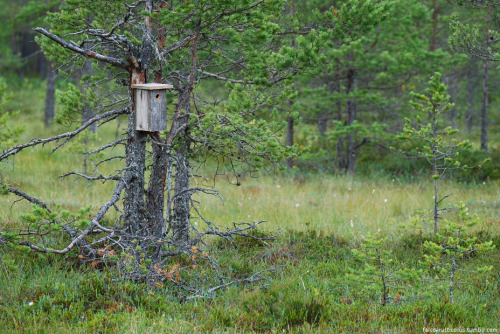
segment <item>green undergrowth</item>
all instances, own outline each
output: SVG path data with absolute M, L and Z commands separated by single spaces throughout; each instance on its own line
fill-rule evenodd
M 488 274 L 462 275 L 452 305 L 448 301 L 445 289 L 429 284 L 414 288 L 399 300 L 384 307 L 367 290 L 368 283 L 353 279 L 353 273 L 361 272 L 363 265 L 352 256 L 352 249 L 360 249 L 361 240 L 344 238 L 315 231 L 285 232 L 268 245 L 238 237 L 232 243 L 219 240 L 213 242 L 221 266 L 236 279 L 266 268 L 275 268 L 263 282 L 251 285 L 241 284 L 222 291 L 216 299 L 196 299 L 185 302 L 176 299 L 164 288 L 149 289 L 146 285 L 116 280 L 116 273 L 112 267 L 98 270 L 89 265 L 81 264 L 70 257 L 3 252 L 0 262 L 0 324 L 2 333 L 144 333 L 167 332 L 171 333 L 214 332 L 362 332 L 366 333 L 392 331 L 408 333 L 421 332 L 423 327 L 449 328 L 498 328 L 498 318 L 491 315 L 500 313 L 499 292 L 500 238 L 483 232 L 473 234 L 483 240 L 493 240 L 497 248 L 487 256 L 473 255 L 461 265 L 466 271 L 483 264 L 493 265 L 494 270 Z M 423 257 L 421 245 L 434 237 L 412 234 L 405 234 L 398 237 L 388 236 L 388 244 L 393 251 L 393 269 L 414 268 Z
M 273 268 L 273 272 L 266 272 L 267 280 L 253 285 L 239 285 L 220 292 L 218 298 L 209 300 L 195 299 L 185 303 L 174 297 L 168 287 L 151 289 L 144 285 L 116 280 L 119 276 L 113 267 L 96 268 L 79 262 L 74 253 L 67 256 L 43 255 L 0 249 L 0 333 L 137 333 L 270 332 L 421 333 L 423 327 L 448 328 L 499 328 L 500 308 L 499 295 L 500 263 L 500 197 L 498 133 L 492 132 L 491 162 L 481 170 L 471 169 L 466 175 L 450 175 L 451 180 L 441 180 L 440 193 L 452 195 L 443 202 L 443 207 L 450 208 L 462 200 L 478 218 L 480 223 L 469 232 L 482 241 L 492 240 L 496 248 L 488 254 L 472 254 L 460 264 L 460 284 L 455 290 L 453 304 L 449 303 L 444 286 L 435 281 L 409 287 L 397 302 L 382 307 L 373 283 L 357 279 L 366 266 L 353 256 L 353 249 L 362 249 L 362 241 L 372 234 L 387 238 L 386 247 L 392 251 L 391 271 L 420 267 L 425 252 L 424 243 L 435 239 L 428 235 L 431 227 L 428 223 L 421 232 L 401 231 L 400 225 L 418 212 L 431 209 L 433 202 L 432 179 L 418 176 L 426 171 L 413 160 L 404 159 L 399 155 L 365 148 L 359 158 L 359 172 L 356 177 L 337 175 L 309 172 L 300 166 L 284 175 L 267 175 L 258 179 L 243 174 L 239 179 L 218 179 L 216 186 L 225 201 L 214 197 L 196 196 L 205 217 L 222 228 L 236 222 L 268 220 L 262 227 L 266 236 L 284 228 L 277 240 L 266 245 L 251 239 L 237 237 L 233 243 L 214 239 L 210 245 L 223 270 L 237 280 L 258 271 Z M 94 214 L 109 197 L 114 187 L 112 183 L 90 185 L 87 181 L 57 177 L 71 170 L 83 171 L 82 143 L 75 139 L 51 155 L 54 145 L 23 150 L 17 157 L 0 164 L 0 178 L 23 191 L 41 199 L 53 209 L 74 212 L 89 206 Z M 21 110 L 10 121 L 25 125 L 26 130 L 20 135 L 19 142 L 26 142 L 35 137 L 44 138 L 73 129 L 56 124 L 46 130 L 42 127 L 44 88 L 35 82 L 25 82 L 15 97 L 12 111 Z M 0 197 L 0 229 L 18 228 L 22 222 L 18 217 L 33 210 L 31 204 L 10 195 Z M 117 139 L 125 124 L 123 119 L 120 129 L 116 124 L 103 125 L 89 143 L 91 150 Z M 114 161 L 99 170 L 105 174 L 120 168 L 124 162 Z M 480 266 L 494 266 L 489 273 L 466 273 Z M 484 157 L 480 152 L 472 152 L 469 161 L 482 161 Z M 123 146 L 109 151 L 109 156 L 123 154 Z M 198 217 L 192 220 L 200 231 L 206 228 Z M 111 210 L 106 217 L 111 222 L 119 215 Z M 476 132 L 472 139 L 477 147 L 478 136 Z

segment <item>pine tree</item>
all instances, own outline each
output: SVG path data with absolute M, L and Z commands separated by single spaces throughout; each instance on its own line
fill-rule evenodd
M 495 246 L 492 241 L 482 241 L 475 237 L 466 235 L 467 231 L 477 224 L 478 220 L 476 214 L 470 214 L 469 210 L 462 201 L 456 209 L 459 210 L 457 219 L 451 220 L 444 220 L 444 226 L 443 233 L 435 235 L 437 240 L 431 240 L 425 241 L 424 246 L 426 253 L 424 256 L 425 260 L 424 263 L 431 268 L 431 273 L 439 279 L 443 278 L 448 285 L 448 293 L 449 303 L 453 302 L 455 289 L 460 282 L 459 277 L 460 272 L 465 272 L 461 269 L 461 262 L 468 259 L 473 254 L 483 254 L 493 250 Z M 493 266 L 483 266 L 477 268 L 476 272 L 469 272 L 469 274 L 486 273 L 492 270 Z
M 438 233 L 438 222 L 440 218 L 440 212 L 439 205 L 447 196 L 439 198 L 439 179 L 444 175 L 447 170 L 455 168 L 468 168 L 461 165 L 458 159 L 461 150 L 467 149 L 470 145 L 468 141 L 461 142 L 454 138 L 454 134 L 458 131 L 450 126 L 444 126 L 442 117 L 443 113 L 453 108 L 453 104 L 449 102 L 450 97 L 447 93 L 446 85 L 441 82 L 441 74 L 437 71 L 427 84 L 429 85 L 424 94 L 411 93 L 413 98 L 410 103 L 414 111 L 412 118 L 406 118 L 404 127 L 402 133 L 397 137 L 401 140 L 406 141 L 412 141 L 417 144 L 410 152 L 427 161 L 431 168 L 431 173 L 434 185 L 433 210 L 434 234 Z
M 381 305 L 386 306 L 391 303 L 397 303 L 408 299 L 410 291 L 409 289 L 410 285 L 416 285 L 422 275 L 422 270 L 413 268 L 406 268 L 399 270 L 395 269 L 393 252 L 387 248 L 387 238 L 383 238 L 379 236 L 369 236 L 361 242 L 360 249 L 353 249 L 352 252 L 356 259 L 364 263 L 364 267 L 361 271 L 353 273 L 355 278 L 363 284 L 363 291 L 370 296 L 374 294 L 377 295 Z
M 439 39 L 431 49 L 431 40 L 436 38 L 423 39 L 422 35 L 431 36 L 433 28 L 430 18 L 433 9 L 420 2 L 399 0 L 390 2 L 391 6 L 384 9 L 386 19 L 360 38 L 356 39 L 352 38 L 341 46 L 324 51 L 330 61 L 324 66 L 321 74 L 310 79 L 301 85 L 306 88 L 299 98 L 299 109 L 304 120 L 311 120 L 319 122 L 324 130 L 325 123 L 331 121 L 332 125 L 321 140 L 328 143 L 329 150 L 323 150 L 324 154 L 332 156 L 332 151 L 336 151 L 334 162 L 336 169 L 344 172 L 355 173 L 358 153 L 368 145 L 378 143 L 388 145 L 384 142 L 401 126 L 400 121 L 407 101 L 405 90 L 410 87 L 419 85 L 422 75 L 426 76 L 436 70 L 436 66 L 445 69 L 455 60 L 447 51 L 440 48 Z M 376 149 L 377 145 L 372 145 L 371 149 Z
M 482 24 L 477 23 L 471 24 L 464 24 L 459 21 L 457 17 L 452 21 L 450 25 L 452 32 L 450 39 L 450 44 L 454 50 L 461 52 L 483 61 L 483 88 L 481 112 L 481 149 L 488 154 L 488 120 L 489 88 L 490 67 L 489 62 L 500 60 L 500 49 L 497 48 L 500 41 L 500 31 L 494 27 L 498 27 L 497 16 L 493 15 L 500 7 L 500 3 L 496 1 L 480 0 L 464 0 L 466 1 L 458 0 L 459 6 L 464 6 L 469 14 L 473 9 L 481 11 Z
M 224 232 L 202 216 L 191 196 L 196 193 L 217 194 L 215 189 L 191 186 L 193 166 L 199 166 L 209 159 L 215 159 L 219 166 L 214 176 L 223 173 L 238 179 L 239 174 L 273 166 L 295 152 L 293 148 L 283 146 L 280 141 L 284 123 L 257 116 L 258 111 L 270 112 L 274 107 L 288 100 L 295 75 L 318 63 L 317 51 L 329 40 L 353 30 L 366 31 L 377 20 L 379 1 L 352 0 L 343 5 L 339 17 L 330 11 L 323 16 L 323 20 L 307 26 L 291 25 L 283 15 L 285 0 L 253 1 L 156 1 L 150 0 L 128 1 L 95 1 L 74 0 L 65 2 L 58 12 L 50 13 L 48 19 L 50 29 L 35 28 L 43 37 L 38 40 L 50 60 L 61 65 L 69 61 L 81 66 L 91 60 L 97 72 L 90 79 L 101 92 L 96 101 L 95 115 L 73 131 L 11 148 L 0 154 L 0 161 L 25 148 L 60 140 L 59 148 L 97 122 L 104 124 L 126 114 L 128 119 L 126 136 L 87 153 L 99 153 L 126 142 L 125 166 L 113 175 L 69 173 L 93 181 L 118 182 L 112 196 L 89 221 L 82 221 L 51 211 L 43 202 L 10 186 L 10 191 L 38 205 L 36 220 L 49 219 L 68 235 L 69 243 L 62 249 L 51 248 L 37 242 L 45 235 L 28 235 L 19 243 L 35 251 L 65 253 L 78 246 L 86 259 L 96 259 L 110 252 L 108 245 L 114 244 L 126 251 L 123 255 L 129 277 L 139 280 L 173 279 L 160 268 L 174 255 L 193 254 L 204 237 L 214 235 L 229 238 L 235 234 L 244 235 L 262 222 L 244 223 Z M 132 85 L 151 81 L 174 84 L 175 108 L 168 110 L 169 126 L 168 131 L 149 133 L 136 130 Z M 104 219 L 105 213 L 119 201 L 124 191 L 122 225 L 108 226 Z M 191 212 L 198 213 L 208 226 L 204 232 L 195 231 L 191 224 Z M 219 80 L 225 84 L 215 86 L 224 91 L 225 100 L 213 99 L 207 93 Z M 74 89 L 74 99 L 69 94 L 67 104 L 79 109 L 83 101 L 81 91 Z M 213 274 L 220 287 L 228 285 L 227 279 Z M 145 159 L 148 145 L 152 150 L 151 160 Z M 90 243 L 85 239 L 91 234 L 99 238 Z M 91 95 L 86 93 L 85 103 L 92 105 Z M 189 293 L 199 290 L 188 288 Z

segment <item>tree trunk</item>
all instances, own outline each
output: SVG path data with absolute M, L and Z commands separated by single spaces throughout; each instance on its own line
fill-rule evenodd
M 174 242 L 181 247 L 188 243 L 190 236 L 190 212 L 191 202 L 190 181 L 190 165 L 187 156 L 189 145 L 189 141 L 185 135 L 179 139 L 184 142 L 177 152 L 175 158 L 176 162 L 175 183 L 174 196 L 173 211 L 169 227 L 172 231 Z M 190 110 L 190 98 L 191 88 L 189 85 L 180 93 L 177 117 L 178 128 L 188 125 Z
M 90 119 L 95 116 L 94 112 L 86 102 L 84 104 L 84 108 L 82 114 L 82 124 L 87 122 Z M 80 79 L 86 76 L 92 75 L 93 73 L 92 62 L 90 61 L 85 61 L 82 68 L 81 73 L 81 77 Z M 86 91 L 89 87 L 88 81 L 83 83 L 83 85 L 80 85 L 80 90 L 85 97 L 86 95 Z M 94 123 L 89 127 L 89 131 L 93 132 L 91 133 L 96 133 L 97 129 L 97 123 Z
M 336 151 L 335 164 L 340 170 L 345 170 L 347 166 L 346 159 L 344 152 L 344 139 L 343 137 L 339 137 L 337 141 L 336 147 Z
M 178 103 L 171 127 L 164 146 L 153 144 L 153 163 L 147 197 L 147 205 L 152 217 L 155 230 L 163 234 L 164 218 L 164 191 L 168 172 L 169 182 L 167 212 L 168 231 L 172 231 L 174 243 L 182 248 L 188 244 L 190 237 L 190 207 L 191 203 L 190 180 L 190 170 L 188 152 L 190 143 L 186 133 L 189 121 L 191 97 L 196 78 L 197 44 L 197 37 L 193 40 L 192 57 L 192 64 L 187 85 L 179 80 L 179 94 Z M 172 158 L 170 154 L 171 145 L 176 138 L 180 139 L 181 146 L 177 151 L 175 158 L 176 162 L 176 168 L 173 210 L 171 210 L 170 195 L 170 175 Z M 161 68 L 156 68 L 155 73 L 155 81 L 161 81 Z M 160 31 L 160 46 L 164 46 L 163 33 Z
M 450 96 L 450 102 L 454 104 L 453 108 L 449 111 L 449 115 L 448 116 L 451 126 L 455 128 L 457 127 L 457 110 L 455 102 L 456 102 L 457 94 L 457 89 L 455 81 L 450 77 L 445 77 L 445 84 L 446 84 L 448 88 L 448 92 Z
M 57 74 L 54 65 L 49 62 L 47 78 L 46 97 L 45 104 L 44 121 L 45 127 L 48 127 L 53 121 L 55 113 L 55 87 Z
M 489 68 L 489 64 L 487 60 L 484 61 L 483 92 L 482 104 L 481 115 L 481 148 L 486 154 L 488 151 L 488 92 Z M 491 10 L 489 5 L 487 6 L 486 27 L 486 44 L 489 45 L 489 38 L 490 12 Z
M 294 120 L 291 116 L 287 116 L 287 131 L 286 142 L 286 146 L 290 147 L 293 146 L 294 142 Z M 293 168 L 294 163 L 292 158 L 290 158 L 286 160 L 286 164 L 288 168 Z
M 327 113 L 321 113 L 318 120 L 318 130 L 320 134 L 320 136 L 325 137 L 326 135 L 327 128 L 328 124 L 328 117 Z
M 484 64 L 483 90 L 482 104 L 481 113 L 481 148 L 486 154 L 488 151 L 488 92 L 489 94 L 488 88 L 489 70 L 488 65 L 488 61 L 485 61 Z
M 142 84 L 147 82 L 147 75 L 149 66 L 153 58 L 153 51 L 152 42 L 149 36 L 152 30 L 152 23 L 150 18 L 147 14 L 144 18 L 144 25 L 145 33 L 143 34 L 141 54 L 141 66 L 131 69 L 130 74 L 130 83 L 129 90 L 130 96 L 131 110 L 128 116 L 128 125 L 127 130 L 128 138 L 126 146 L 126 177 L 130 179 L 125 189 L 123 216 L 125 231 L 131 235 L 145 236 L 152 235 L 153 231 L 150 229 L 146 219 L 145 192 L 145 174 L 146 166 L 145 162 L 146 148 L 146 139 L 147 133 L 136 130 L 136 116 L 134 106 L 134 91 L 131 85 L 138 84 Z M 145 10 L 151 13 L 153 10 L 153 0 L 147 0 L 145 4 Z
M 432 0 L 432 29 L 432 33 L 430 41 L 429 51 L 433 52 L 434 51 L 436 50 L 437 44 L 438 27 L 439 19 L 439 11 L 440 9 L 437 2 L 439 0 Z
M 473 76 L 469 76 L 468 81 L 467 89 L 468 91 L 468 109 L 466 115 L 465 120 L 467 131 L 469 134 L 471 132 L 473 123 L 474 111 L 475 107 L 474 102 L 474 92 L 475 84 L 476 84 Z
M 356 117 L 356 103 L 355 99 L 348 96 L 353 92 L 354 88 L 355 80 L 355 70 L 349 67 L 347 75 L 347 83 L 346 94 L 348 99 L 347 101 L 346 108 L 347 116 L 346 121 L 346 125 L 350 126 L 353 124 Z M 350 174 L 354 174 L 356 167 L 356 150 L 355 137 L 353 133 L 349 133 L 346 138 L 346 171 Z
M 165 145 L 159 132 L 152 135 L 152 168 L 146 196 L 147 201 L 146 205 L 148 216 L 149 228 L 155 236 L 162 238 L 165 231 L 165 225 L 164 209 L 165 203 L 165 189 L 167 173 L 171 163 L 170 154 L 170 148 Z M 161 62 L 158 62 L 157 66 L 154 71 L 154 83 L 162 83 L 162 69 Z M 163 25 L 159 30 L 159 34 L 158 45 L 160 50 L 165 47 L 165 38 L 166 30 Z M 161 8 L 166 8 L 166 2 L 162 2 Z M 167 145 L 172 144 L 167 139 Z
M 146 194 L 147 202 L 146 206 L 148 215 L 148 227 L 152 232 L 152 234 L 161 238 L 164 231 L 164 198 L 166 179 L 166 172 L 168 168 L 169 162 L 168 156 L 170 153 L 166 147 L 162 145 L 159 133 L 153 137 L 152 148 L 152 169 L 149 182 L 148 189 Z
M 128 139 L 126 147 L 126 173 L 131 177 L 125 189 L 123 216 L 125 231 L 132 235 L 146 235 L 148 231 L 146 230 L 145 221 L 145 202 L 144 198 L 145 192 L 144 188 L 145 184 L 145 168 L 146 138 L 146 133 L 135 130 L 136 120 L 134 106 L 134 96 L 132 88 L 130 88 L 131 111 L 128 116 L 128 126 L 127 131 L 128 135 Z M 146 72 L 134 68 L 131 72 L 130 84 L 138 84 L 146 82 Z
M 186 155 L 189 143 L 185 143 L 179 150 L 176 155 L 176 171 L 175 178 L 174 205 L 172 219 L 170 226 L 172 230 L 174 242 L 181 247 L 187 244 L 189 240 L 190 228 L 190 208 L 191 194 L 189 190 L 190 188 L 190 168 L 189 161 L 186 157 Z
M 337 141 L 336 148 L 336 155 L 334 161 L 334 165 L 338 167 L 340 170 L 344 170 L 346 167 L 346 161 L 343 148 L 344 144 L 343 143 L 343 137 L 339 137 Z M 341 120 L 342 122 L 342 103 L 340 99 L 338 99 L 336 103 L 337 111 L 336 120 L 340 122 Z M 337 80 L 337 92 L 340 92 L 340 82 L 341 81 Z M 337 60 L 337 65 L 338 65 L 338 61 Z
M 438 230 L 439 211 L 438 207 L 439 203 L 438 192 L 438 180 L 439 176 L 437 164 L 438 164 L 438 160 L 437 156 L 438 152 L 437 141 L 437 112 L 434 106 L 431 114 L 432 118 L 432 142 L 431 144 L 433 168 L 434 194 L 434 206 L 433 210 L 434 226 L 434 235 L 436 235 Z

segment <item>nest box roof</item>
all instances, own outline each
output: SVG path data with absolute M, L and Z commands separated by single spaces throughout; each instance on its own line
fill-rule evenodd
M 146 84 L 135 84 L 131 85 L 131 88 L 137 89 L 150 90 L 161 90 L 172 89 L 174 85 L 168 84 L 148 83 Z

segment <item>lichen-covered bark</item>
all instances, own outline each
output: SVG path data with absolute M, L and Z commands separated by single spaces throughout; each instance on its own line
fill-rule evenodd
M 176 155 L 176 167 L 175 180 L 174 203 L 172 219 L 170 225 L 174 242 L 181 246 L 185 245 L 189 242 L 190 222 L 190 207 L 191 195 L 189 191 L 190 185 L 190 169 L 189 162 L 186 156 L 188 145 L 186 142 L 179 150 Z
M 158 135 L 153 137 L 154 141 L 152 144 L 152 169 L 148 186 L 147 195 L 146 193 L 147 201 L 146 205 L 148 216 L 148 227 L 155 236 L 160 237 L 163 231 L 164 219 L 164 208 L 166 175 L 169 161 L 167 147 L 161 144 L 161 139 Z
M 126 232 L 135 235 L 143 235 L 146 233 L 145 228 L 145 202 L 144 198 L 145 192 L 145 180 L 144 176 L 145 172 L 146 135 L 135 130 L 135 112 L 132 106 L 128 117 L 128 126 L 127 131 L 128 135 L 128 139 L 126 147 L 126 177 L 129 181 L 125 188 L 124 207 L 123 219 Z M 146 81 L 145 72 L 132 69 L 131 73 L 130 84 L 144 83 Z M 131 89 L 131 104 L 133 107 L 133 94 Z
M 169 229 L 172 231 L 173 241 L 181 246 L 185 245 L 189 242 L 190 222 L 190 207 L 191 203 L 190 182 L 190 167 L 187 155 L 189 147 L 189 141 L 182 131 L 179 138 L 183 145 L 177 151 L 175 155 L 176 166 L 174 196 L 173 211 L 171 216 Z M 176 116 L 176 123 L 179 128 L 186 126 L 189 120 L 190 108 L 190 99 L 191 89 L 189 86 L 184 88 L 179 95 L 179 103 Z
M 171 159 L 167 159 L 170 152 L 167 146 L 171 143 L 164 143 L 159 132 L 152 135 L 152 168 L 146 196 L 146 208 L 148 215 L 148 227 L 152 232 L 152 234 L 161 238 L 164 231 L 165 219 L 164 215 L 165 199 L 165 189 L 167 173 Z M 162 26 L 159 31 L 159 36 L 158 43 L 159 49 L 165 48 L 165 36 L 166 32 L 165 27 Z M 162 83 L 162 67 L 160 61 L 154 71 L 155 75 L 154 83 Z M 161 8 L 166 8 L 166 3 L 162 2 Z M 151 22 L 147 23 L 151 26 Z
M 144 236 L 152 235 L 155 233 L 150 224 L 150 215 L 146 212 L 145 192 L 145 176 L 146 166 L 145 161 L 147 133 L 135 130 L 136 126 L 136 118 L 135 111 L 132 107 L 128 117 L 128 139 L 126 147 L 126 173 L 130 180 L 125 190 L 124 207 L 124 212 L 123 216 L 125 229 L 129 234 Z M 135 67 L 130 70 L 130 87 L 134 84 L 147 83 L 147 75 L 149 67 L 154 58 L 153 51 L 153 42 L 151 38 L 152 28 L 152 21 L 147 14 L 144 18 L 144 25 L 145 31 L 143 35 L 142 44 L 140 55 L 141 62 L 140 67 Z M 149 12 L 153 11 L 153 0 L 147 0 L 145 4 L 145 10 Z M 133 90 L 129 87 L 131 105 L 134 106 L 134 97 Z

